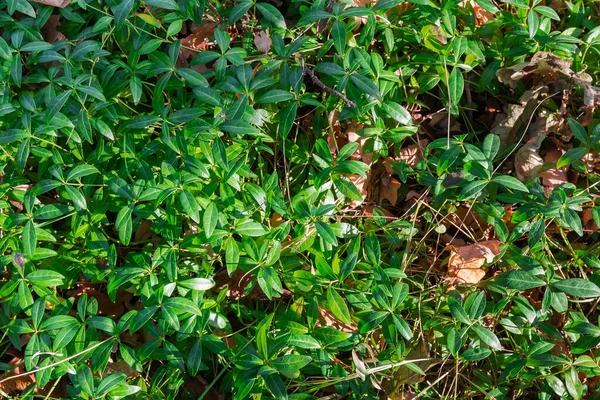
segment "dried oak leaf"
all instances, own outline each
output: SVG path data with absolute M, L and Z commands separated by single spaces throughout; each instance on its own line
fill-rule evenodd
M 451 252 L 448 264 L 448 280 L 461 284 L 477 284 L 486 274 L 486 270 L 482 269 L 485 264 L 493 261 L 494 257 L 500 254 L 500 248 L 501 242 L 497 240 L 490 240 L 460 247 L 451 247 Z
M 568 182 L 568 177 L 567 173 L 568 167 L 565 166 L 559 169 L 553 168 L 547 170 L 543 172 L 539 175 L 542 181 L 542 184 L 546 187 L 547 192 L 551 192 L 553 189 L 561 184 Z M 565 151 L 556 148 L 547 152 L 544 158 L 545 163 L 555 164 L 558 160 L 565 152 Z

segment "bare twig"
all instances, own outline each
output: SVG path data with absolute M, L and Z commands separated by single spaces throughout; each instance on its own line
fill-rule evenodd
M 305 65 L 303 65 L 303 73 L 309 76 L 314 84 L 326 92 L 330 94 L 338 97 L 342 99 L 348 107 L 352 108 L 356 108 L 356 103 L 350 100 L 342 93 L 334 89 L 327 86 L 315 75 L 314 71 Z

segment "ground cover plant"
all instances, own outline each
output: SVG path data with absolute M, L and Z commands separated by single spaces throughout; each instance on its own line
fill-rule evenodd
M 594 1 L 493 0 L 260 0 L 0 0 L 0 393 L 7 398 L 274 399 L 597 399 L 599 377 L 600 225 L 598 158 L 600 143 L 598 69 L 600 7 Z

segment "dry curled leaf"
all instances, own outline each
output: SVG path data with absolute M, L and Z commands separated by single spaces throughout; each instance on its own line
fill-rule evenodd
M 459 247 L 451 247 L 451 252 L 448 264 L 448 279 L 455 283 L 464 284 L 477 284 L 486 274 L 486 270 L 481 268 L 487 263 L 491 263 L 495 257 L 500 253 L 500 248 L 501 242 L 496 240 L 489 240 L 465 246 Z
M 261 31 L 254 35 L 254 43 L 258 51 L 262 52 L 263 53 L 268 53 L 271 47 L 272 41 L 269 35 L 266 31 Z
M 544 161 L 539 154 L 539 151 L 541 144 L 545 138 L 545 135 L 541 134 L 536 138 L 534 138 L 527 142 L 516 154 L 514 163 L 516 171 L 516 175 L 519 180 L 526 182 L 528 182 L 536 178 L 540 173 L 544 165 Z

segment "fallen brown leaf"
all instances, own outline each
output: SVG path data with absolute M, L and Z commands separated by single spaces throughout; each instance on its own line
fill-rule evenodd
M 69 5 L 71 1 L 72 0 L 32 0 L 32 1 L 46 5 L 54 7 L 63 8 Z
M 476 19 L 476 24 L 479 25 L 485 24 L 489 20 L 494 18 L 494 14 L 486 10 L 481 7 L 473 0 L 464 0 L 457 5 L 460 7 L 465 8 L 468 6 L 472 7 L 475 13 Z
M 15 368 L 7 372 L 0 376 L 0 380 L 10 379 L 0 383 L 0 391 L 9 395 L 24 391 L 31 384 L 36 382 L 34 374 L 30 374 L 11 379 L 10 378 L 25 372 L 23 365 L 24 360 L 19 357 L 15 357 L 7 363 Z
M 333 327 L 341 331 L 346 332 L 357 332 L 357 327 L 352 325 L 346 324 L 341 321 L 336 317 L 329 311 L 319 307 L 319 318 L 317 324 L 317 326 L 329 327 Z
M 380 193 L 380 199 L 382 200 L 386 199 L 394 206 L 396 205 L 398 198 L 398 190 L 401 186 L 401 182 L 396 179 L 392 177 L 385 177 L 385 176 L 381 178 Z
M 545 135 L 542 134 L 528 141 L 517 153 L 514 161 L 517 178 L 522 181 L 528 182 L 536 178 L 540 173 L 544 165 L 544 161 L 539 154 L 539 150 L 544 139 L 545 139 Z
M 41 30 L 42 35 L 45 41 L 49 43 L 53 43 L 59 40 L 68 40 L 62 33 L 57 30 L 60 25 L 60 17 L 57 15 L 51 15 L 46 23 Z
M 454 283 L 463 284 L 477 284 L 486 274 L 486 270 L 481 268 L 487 263 L 491 263 L 495 257 L 500 253 L 500 248 L 501 242 L 496 240 L 489 240 L 465 246 L 450 248 L 451 252 L 448 264 L 448 280 Z
M 546 188 L 547 192 L 551 192 L 555 187 L 561 184 L 568 182 L 568 177 L 567 173 L 568 167 L 563 167 L 559 169 L 553 168 L 548 170 L 541 173 L 540 176 L 542 183 Z M 558 160 L 565 152 L 564 150 L 558 149 L 555 148 L 547 152 L 543 160 L 547 163 L 555 164 Z

